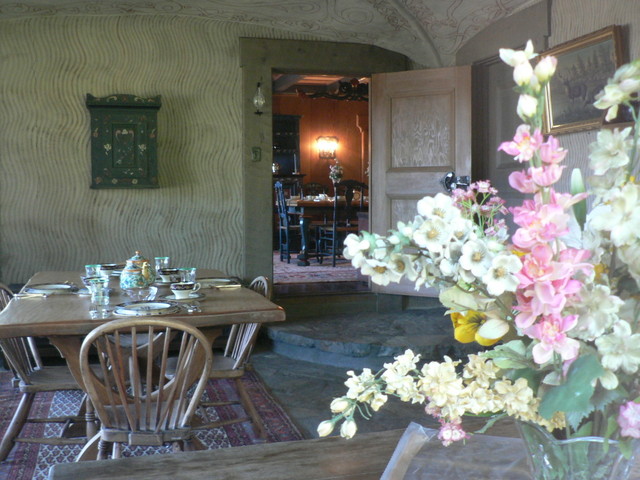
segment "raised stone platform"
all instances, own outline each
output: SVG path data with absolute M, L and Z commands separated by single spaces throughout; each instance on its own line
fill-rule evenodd
M 268 326 L 265 330 L 268 337 L 273 343 L 271 348 L 273 352 L 294 359 L 320 364 L 353 369 L 370 368 L 376 370 L 409 348 L 422 355 L 423 361 L 441 360 L 444 354 L 456 359 L 479 350 L 476 344 L 463 345 L 455 341 L 451 321 L 444 308 L 438 307 L 387 313 L 366 312 L 315 316 Z

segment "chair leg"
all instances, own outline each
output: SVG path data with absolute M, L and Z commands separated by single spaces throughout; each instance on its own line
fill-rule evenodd
M 32 404 L 35 397 L 35 393 L 23 393 L 22 397 L 19 404 L 0 444 L 0 461 L 4 461 L 7 457 L 15 444 L 15 439 L 18 435 L 26 422 Z
M 101 435 L 102 434 L 98 433 L 88 441 L 81 450 L 75 460 L 76 462 L 83 461 L 90 461 L 98 459 L 99 455 L 99 444 L 101 441 Z
M 256 430 L 259 438 L 266 440 L 267 436 L 266 430 L 262 421 L 245 388 L 241 378 L 236 378 L 235 381 L 241 404 L 251 419 Z
M 95 412 L 94 407 L 88 395 L 85 394 L 85 403 L 84 401 L 85 409 L 86 433 L 86 439 L 91 439 L 97 432 L 97 428 Z

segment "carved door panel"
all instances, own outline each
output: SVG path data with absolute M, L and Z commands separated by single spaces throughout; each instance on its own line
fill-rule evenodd
M 395 229 L 398 221 L 409 221 L 415 216 L 417 201 L 425 195 L 433 195 L 444 190 L 439 181 L 447 172 L 454 171 L 458 175 L 471 175 L 471 67 L 453 67 L 447 68 L 393 73 L 374 74 L 371 81 L 371 231 L 385 235 L 389 229 Z M 384 287 L 373 285 L 374 291 L 409 295 L 436 295 L 436 290 L 416 292 L 412 282 L 405 282 Z

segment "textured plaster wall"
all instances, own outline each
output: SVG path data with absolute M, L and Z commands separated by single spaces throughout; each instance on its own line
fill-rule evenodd
M 638 6 L 638 2 L 626 0 L 552 0 L 551 25 L 552 34 L 549 40 L 550 48 L 562 43 L 590 33 L 613 24 L 625 26 L 626 33 L 625 44 L 630 60 L 640 57 L 640 10 Z M 597 130 L 565 134 L 559 137 L 563 147 L 569 150 L 566 162 L 568 166 L 567 171 L 574 167 L 579 167 L 583 169 L 583 173 L 589 173 L 588 166 L 589 144 L 595 141 Z M 562 190 L 568 190 L 569 173 L 564 176 Z
M 0 20 L 0 280 L 6 283 L 23 282 L 38 270 L 80 270 L 85 263 L 123 261 L 139 249 L 145 256 L 170 255 L 177 264 L 220 269 L 236 276 L 243 272 L 242 108 L 238 37 L 308 38 L 257 27 L 191 17 L 149 15 L 100 17 L 82 16 Z M 158 114 L 158 155 L 160 188 L 139 190 L 90 190 L 89 115 L 84 102 L 86 93 L 102 96 L 118 92 L 147 96 L 161 95 L 163 104 Z

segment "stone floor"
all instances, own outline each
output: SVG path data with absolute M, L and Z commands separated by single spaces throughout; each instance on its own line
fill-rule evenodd
M 366 312 L 306 317 L 263 328 L 261 338 L 251 361 L 255 369 L 301 429 L 307 438 L 315 438 L 318 423 L 331 417 L 329 406 L 331 400 L 344 394 L 348 370 L 359 372 L 366 367 L 376 371 L 407 348 L 422 355 L 423 360 L 441 360 L 443 355 L 458 358 L 478 349 L 460 345 L 454 341 L 451 323 L 443 308 L 438 306 L 433 308 L 387 313 Z M 421 419 L 428 421 L 421 406 L 404 403 L 392 398 L 383 409 L 375 414 L 371 420 L 358 422 L 359 431 L 372 432 L 406 427 L 412 420 Z
M 331 418 L 329 406 L 332 399 L 346 394 L 344 382 L 347 378 L 346 369 L 291 359 L 263 348 L 252 354 L 252 365 L 266 383 L 269 389 L 288 413 L 306 438 L 317 438 L 316 428 L 320 422 Z M 358 421 L 358 432 L 374 432 L 406 427 L 411 421 L 417 418 L 427 420 L 422 407 L 392 400 L 371 419 Z

